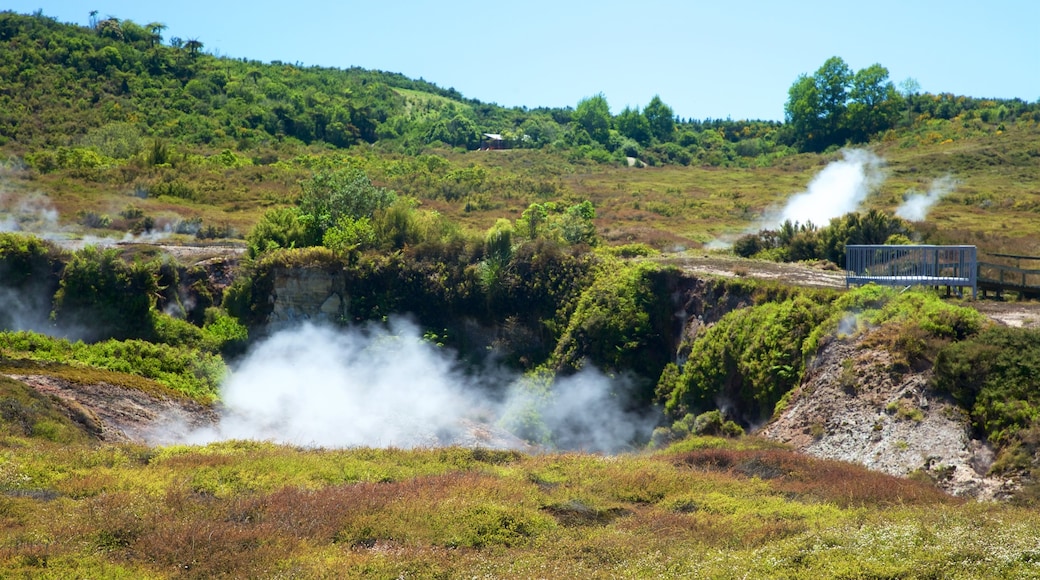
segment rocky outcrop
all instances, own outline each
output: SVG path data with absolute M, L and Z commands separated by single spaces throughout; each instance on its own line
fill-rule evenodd
M 346 315 L 348 303 L 343 275 L 338 273 L 331 273 L 318 268 L 292 268 L 278 270 L 274 276 L 274 284 L 270 298 L 272 309 L 268 319 L 267 330 L 273 331 L 307 321 L 316 322 L 336 322 Z
M 898 370 L 889 351 L 864 345 L 865 336 L 833 340 L 824 345 L 808 369 L 801 385 L 793 392 L 785 409 L 770 423 L 757 432 L 760 436 L 790 444 L 797 449 L 814 456 L 860 463 L 869 468 L 898 476 L 919 475 L 930 478 L 951 494 L 984 500 L 1005 499 L 1015 490 L 1010 481 L 987 475 L 995 454 L 988 445 L 972 438 L 967 418 L 956 404 L 927 389 L 931 370 L 919 372 Z

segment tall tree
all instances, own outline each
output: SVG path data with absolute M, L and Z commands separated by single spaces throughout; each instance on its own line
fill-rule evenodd
M 649 123 L 654 138 L 661 142 L 669 142 L 674 140 L 675 125 L 674 116 L 674 111 L 661 100 L 659 96 L 655 95 L 644 109 L 643 113 Z
M 874 64 L 857 72 L 852 79 L 852 87 L 849 93 L 850 101 L 847 111 L 847 125 L 851 140 L 857 142 L 866 141 L 873 135 L 895 126 L 901 107 L 901 99 L 892 82 L 888 80 L 888 70 L 879 64 Z
M 644 146 L 649 145 L 653 135 L 650 122 L 638 109 L 632 109 L 627 107 L 615 118 L 615 123 L 620 134 L 633 140 Z
M 835 56 L 828 59 L 814 75 L 819 98 L 821 120 L 826 131 L 828 144 L 841 144 L 845 141 L 844 126 L 849 84 L 853 77 L 853 73 L 843 59 Z
M 906 123 L 910 124 L 912 120 L 913 103 L 914 99 L 920 91 L 921 87 L 919 82 L 911 76 L 900 82 L 899 87 L 899 91 L 905 102 L 906 106 Z
M 824 149 L 818 145 L 824 142 L 825 132 L 821 119 L 821 104 L 816 83 L 813 76 L 802 74 L 790 88 L 788 100 L 785 106 L 785 120 L 792 127 L 794 135 L 801 148 L 808 150 Z
M 146 28 L 151 32 L 150 41 L 150 46 L 153 47 L 161 43 L 163 39 L 161 34 L 167 27 L 164 23 L 154 22 L 147 25 Z
M 197 57 L 204 45 L 202 42 L 196 39 L 190 39 L 185 42 L 184 47 L 188 52 L 192 59 L 197 58 Z
M 607 144 L 609 140 L 610 120 L 609 106 L 604 95 L 600 93 L 594 96 L 583 99 L 579 102 L 573 116 L 573 121 L 583 128 L 593 140 L 603 145 Z

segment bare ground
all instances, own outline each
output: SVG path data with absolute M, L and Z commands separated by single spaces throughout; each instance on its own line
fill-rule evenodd
M 983 500 L 1006 499 L 1016 489 L 1013 481 L 987 474 L 994 460 L 993 450 L 983 442 L 973 439 L 967 418 L 954 403 L 926 388 L 932 372 L 893 371 L 892 356 L 886 350 L 865 347 L 861 336 L 854 339 L 830 340 L 811 364 L 801 385 L 794 391 L 786 408 L 756 434 L 785 443 L 813 456 L 859 463 L 871 469 L 898 476 L 916 475 L 932 479 L 937 485 L 951 494 Z

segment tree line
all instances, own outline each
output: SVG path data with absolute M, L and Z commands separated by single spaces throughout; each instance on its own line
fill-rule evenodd
M 612 111 L 603 93 L 582 99 L 572 108 L 509 108 L 465 98 L 455 90 L 394 73 L 356 68 L 342 69 L 219 57 L 206 53 L 203 39 L 164 38 L 165 25 L 159 22 L 143 24 L 92 14 L 89 26 L 64 25 L 39 13 L 30 16 L 0 11 L 0 78 L 7 79 L 8 88 L 0 92 L 0 145 L 11 144 L 20 151 L 83 145 L 101 152 L 94 144 L 84 142 L 89 134 L 113 124 L 125 124 L 143 136 L 210 148 L 229 148 L 239 151 L 289 144 L 347 148 L 368 143 L 386 151 L 414 154 L 441 147 L 473 150 L 480 146 L 483 133 L 501 134 L 515 148 L 549 148 L 579 160 L 621 164 L 631 157 L 647 164 L 755 165 L 800 151 L 817 151 L 867 140 L 880 133 L 922 117 L 946 119 L 971 113 L 986 122 L 999 123 L 1038 113 L 1038 105 L 1015 100 L 987 100 L 922 93 L 910 82 L 897 89 L 879 63 L 854 73 L 840 57 L 829 58 L 814 74 L 801 75 L 790 88 L 784 122 L 727 119 L 683 120 L 657 95 L 644 106 Z M 135 153 L 121 150 L 106 155 Z

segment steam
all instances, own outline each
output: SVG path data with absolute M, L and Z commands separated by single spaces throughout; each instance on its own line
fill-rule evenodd
M 224 384 L 221 395 L 225 406 L 220 422 L 213 428 L 190 430 L 168 425 L 154 439 L 198 443 L 229 439 L 269 440 L 296 445 L 336 447 L 359 446 L 413 447 L 457 442 L 469 425 L 491 423 L 503 417 L 525 417 L 529 429 L 543 432 L 557 448 L 614 451 L 625 447 L 635 437 L 648 434 L 654 425 L 622 411 L 620 394 L 627 385 L 591 370 L 556 382 L 547 389 L 538 388 L 529 381 L 501 372 L 467 373 L 457 363 L 451 352 L 424 341 L 415 325 L 397 318 L 386 328 L 379 326 L 340 330 L 310 325 L 284 330 L 256 345 Z M 495 446 L 522 447 L 520 439 L 500 438 Z
M 923 194 L 912 190 L 907 193 L 904 203 L 897 208 L 894 215 L 909 221 L 922 221 L 926 219 L 928 212 L 934 204 L 956 189 L 960 182 L 951 175 L 946 175 L 932 181 L 929 190 Z
M 22 232 L 41 233 L 58 231 L 58 213 L 51 203 L 49 198 L 42 194 L 31 194 L 20 197 L 0 190 L 0 232 Z
M 770 226 L 778 226 L 788 220 L 804 224 L 810 222 L 818 226 L 825 226 L 833 218 L 857 211 L 870 192 L 884 181 L 884 175 L 882 169 L 884 162 L 881 158 L 866 150 L 858 149 L 844 149 L 843 159 L 829 164 L 809 183 L 807 190 L 791 197 Z
M 820 227 L 827 226 L 830 220 L 858 210 L 869 194 L 884 182 L 884 160 L 869 151 L 861 149 L 844 149 L 842 153 L 843 159 L 830 163 L 811 180 L 806 190 L 792 195 L 780 210 L 766 211 L 759 222 L 746 229 L 742 234 L 752 234 L 764 230 L 777 228 L 787 221 L 804 225 L 810 223 Z M 731 248 L 737 234 L 710 241 L 704 248 L 711 250 Z

